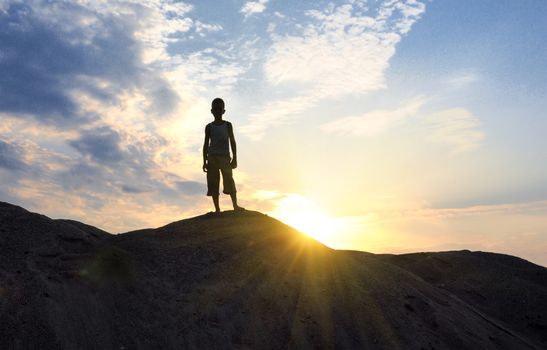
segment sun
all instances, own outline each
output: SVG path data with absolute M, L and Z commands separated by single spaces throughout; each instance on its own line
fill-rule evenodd
M 329 215 L 315 203 L 302 195 L 291 194 L 279 200 L 275 210 L 269 213 L 272 216 L 293 227 L 311 237 L 327 245 L 332 245 L 335 243 L 334 239 L 336 235 L 343 227 L 343 223 L 339 220 Z

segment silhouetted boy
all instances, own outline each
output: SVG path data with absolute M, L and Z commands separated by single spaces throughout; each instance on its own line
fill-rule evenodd
M 212 102 L 211 112 L 214 116 L 215 120 L 207 125 L 205 129 L 205 139 L 203 149 L 203 171 L 207 173 L 208 196 L 212 196 L 216 212 L 220 212 L 219 199 L 219 193 L 220 173 L 222 173 L 223 183 L 223 193 L 230 194 L 234 210 L 245 210 L 239 206 L 238 207 L 235 183 L 233 178 L 232 169 L 237 168 L 237 157 L 236 144 L 232 124 L 227 121 L 221 119 L 225 111 L 225 106 L 224 101 L 220 98 L 215 98 Z M 230 157 L 230 145 L 232 152 L 232 160 Z

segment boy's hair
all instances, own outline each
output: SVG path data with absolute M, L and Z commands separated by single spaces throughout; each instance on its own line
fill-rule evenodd
M 213 109 L 219 109 L 224 110 L 225 105 L 224 101 L 220 98 L 216 98 L 212 101 L 212 105 L 211 105 Z

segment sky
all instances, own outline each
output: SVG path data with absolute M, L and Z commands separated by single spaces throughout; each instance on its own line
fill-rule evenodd
M 77 219 L 114 233 L 161 225 L 208 212 L 213 209 L 201 167 L 204 126 L 211 121 L 210 102 L 218 96 L 226 101 L 226 119 L 233 123 L 238 149 L 238 168 L 234 171 L 240 204 L 284 221 L 333 248 L 388 253 L 469 249 L 512 254 L 547 267 L 547 5 L 545 1 L 468 0 L 302 1 L 275 0 L 177 1 L 158 0 L 140 1 L 20 1 L 0 0 L 0 199 L 55 218 Z M 230 210 L 230 199 L 222 197 L 220 206 Z

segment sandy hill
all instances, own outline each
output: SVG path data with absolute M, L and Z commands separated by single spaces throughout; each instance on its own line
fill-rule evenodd
M 51 219 L 0 201 L 0 349 L 357 349 L 547 349 L 547 269 L 518 258 L 497 254 L 467 251 L 398 255 L 376 255 L 362 252 L 333 250 L 268 216 L 252 211 L 209 214 L 173 223 L 163 227 L 114 235 L 75 221 Z

